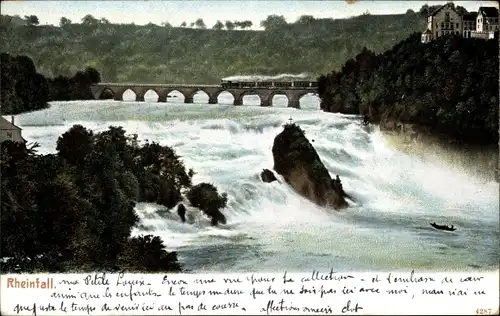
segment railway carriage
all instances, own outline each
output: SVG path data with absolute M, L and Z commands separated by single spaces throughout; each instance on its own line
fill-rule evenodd
M 284 81 L 280 82 L 274 82 L 274 86 L 277 87 L 291 87 L 293 84 L 293 82 L 289 82 Z
M 314 81 L 304 81 L 306 80 L 298 81 L 256 81 L 234 80 L 227 80 L 221 79 L 221 87 L 225 89 L 252 88 L 268 88 L 266 89 L 275 88 L 287 88 L 292 87 L 301 88 L 314 87 L 318 87 L 318 82 Z
M 293 83 L 294 87 L 310 87 L 311 85 L 311 81 L 294 81 Z

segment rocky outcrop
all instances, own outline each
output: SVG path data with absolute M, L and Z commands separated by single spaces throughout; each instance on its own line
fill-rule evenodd
M 183 203 L 179 204 L 177 208 L 177 212 L 183 223 L 186 222 L 186 218 L 185 216 L 186 212 L 186 208 Z
M 261 178 L 263 182 L 269 183 L 277 180 L 273 172 L 268 169 L 263 169 L 263 171 L 261 173 Z
M 285 125 L 283 131 L 275 137 L 272 149 L 274 164 L 274 170 L 279 174 L 283 176 L 286 182 L 294 188 L 297 192 L 320 206 L 332 207 L 339 209 L 348 206 L 338 175 L 336 180 L 331 179 L 330 175 L 313 146 L 309 142 L 305 136 L 301 128 L 293 123 Z

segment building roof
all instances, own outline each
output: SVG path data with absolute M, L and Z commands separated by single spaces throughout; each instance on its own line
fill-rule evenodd
M 21 128 L 13 124 L 6 119 L 2 116 L 0 116 L 0 130 L 10 130 L 14 129 L 21 130 Z
M 478 12 L 468 12 L 463 15 L 463 19 L 467 21 L 475 21 L 477 18 Z
M 497 17 L 499 16 L 499 12 L 497 8 L 495 7 L 480 7 L 478 11 L 479 12 L 483 13 L 486 17 Z

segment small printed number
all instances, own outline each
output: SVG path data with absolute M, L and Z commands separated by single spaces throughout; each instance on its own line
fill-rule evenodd
M 487 309 L 480 308 L 476 309 L 476 315 L 488 315 L 492 313 L 492 310 L 491 309 Z

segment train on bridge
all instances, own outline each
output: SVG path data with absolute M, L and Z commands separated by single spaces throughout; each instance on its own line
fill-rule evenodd
M 221 84 L 222 88 L 257 88 L 288 88 L 292 87 L 299 88 L 318 88 L 318 81 L 263 81 L 231 80 L 226 80 L 222 79 Z

